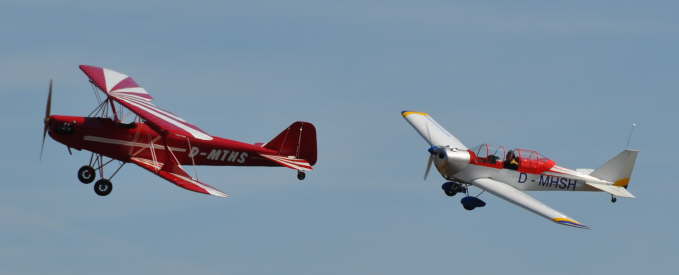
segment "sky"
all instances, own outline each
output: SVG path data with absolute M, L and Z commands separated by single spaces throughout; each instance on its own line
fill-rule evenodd
M 675 1 L 296 1 L 55 1 L 5 0 L 0 3 L 0 121 L 3 128 L 0 171 L 4 178 L 0 191 L 0 274 L 225 274 L 549 274 L 670 274 L 679 260 L 676 171 L 679 73 L 679 20 Z M 90 159 L 86 151 L 68 155 L 65 147 L 48 138 L 43 158 L 39 159 L 43 115 L 49 78 L 54 79 L 53 114 L 88 115 L 97 102 L 78 64 L 103 66 L 128 74 L 153 95 L 156 104 L 170 110 L 213 135 L 254 143 L 268 141 L 295 120 L 309 121 L 317 126 L 319 162 L 304 182 L 298 182 L 292 169 L 278 168 L 198 167 L 199 179 L 233 196 L 225 199 L 188 192 L 129 164 L 113 179 L 114 191 L 104 199 L 76 179 L 76 170 Z M 615 205 L 605 193 L 532 192 L 533 196 L 593 229 L 587 230 L 559 226 L 489 194 L 482 195 L 488 206 L 468 212 L 461 207 L 459 196 L 447 198 L 439 187 L 445 181 L 434 173 L 423 182 L 427 144 L 399 115 L 402 110 L 426 111 L 469 147 L 484 143 L 535 149 L 568 168 L 596 168 L 625 148 L 632 122 L 638 124 L 629 147 L 641 150 L 629 189 L 637 199 L 619 199 Z

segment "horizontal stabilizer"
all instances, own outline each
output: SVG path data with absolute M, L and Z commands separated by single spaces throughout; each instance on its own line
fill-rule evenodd
M 575 171 L 582 174 L 587 174 L 585 175 L 591 174 L 594 170 L 595 169 L 587 168 L 579 168 L 575 169 Z
M 586 182 L 587 185 L 608 193 L 617 197 L 633 198 L 636 197 L 632 194 L 625 188 L 621 186 L 610 185 L 606 184 L 602 184 Z
M 260 154 L 260 156 L 275 162 L 282 166 L 301 171 L 311 171 L 313 168 L 311 164 L 307 160 L 296 158 L 293 156 L 288 157 L 276 155 Z

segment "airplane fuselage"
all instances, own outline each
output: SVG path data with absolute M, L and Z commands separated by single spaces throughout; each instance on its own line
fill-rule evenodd
M 175 157 L 179 163 L 183 165 L 243 166 L 279 166 L 278 164 L 260 156 L 259 154 L 275 154 L 276 152 L 260 146 L 212 136 L 212 140 L 205 140 L 173 134 L 158 134 L 163 132 L 155 130 L 149 125 L 143 122 L 132 123 L 128 124 L 116 122 L 108 118 L 68 116 L 55 115 L 50 118 L 49 134 L 55 140 L 73 149 L 90 151 L 114 159 L 127 162 L 134 157 L 165 162 Z
M 555 165 L 551 165 L 549 168 L 542 171 L 518 169 L 511 169 L 505 168 L 500 165 L 482 165 L 475 162 L 473 152 L 462 150 L 448 150 L 446 158 L 442 159 L 437 158 L 434 163 L 437 169 L 444 178 L 448 180 L 466 183 L 471 183 L 473 179 L 484 178 L 489 178 L 506 183 L 520 190 L 531 191 L 600 191 L 586 184 L 586 181 L 598 183 L 607 183 L 600 180 L 582 173 Z

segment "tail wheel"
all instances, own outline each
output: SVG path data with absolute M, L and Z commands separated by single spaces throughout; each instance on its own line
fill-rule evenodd
M 301 171 L 298 171 L 297 176 L 298 180 L 304 180 L 306 176 L 305 172 Z
M 96 176 L 94 168 L 88 165 L 86 165 L 81 167 L 78 171 L 77 178 L 78 176 L 79 181 L 85 184 L 89 184 L 89 183 L 93 182 Z
M 109 180 L 105 179 L 100 179 L 95 183 L 94 188 L 95 193 L 100 196 L 105 196 L 111 193 L 112 189 L 112 184 Z

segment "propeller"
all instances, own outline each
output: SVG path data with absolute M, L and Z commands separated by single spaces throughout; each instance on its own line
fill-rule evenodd
M 42 141 L 41 149 L 40 154 L 40 159 L 42 158 L 44 147 L 45 140 L 48 129 L 51 111 L 51 106 L 53 83 L 52 79 L 50 79 L 48 91 L 47 104 L 46 102 L 45 112 L 45 116 L 43 121 L 44 123 Z
M 429 172 L 432 164 L 433 162 L 433 156 L 431 153 L 428 158 L 427 164 L 424 176 L 424 180 L 426 180 L 428 177 Z
M 428 149 L 429 155 L 429 156 L 424 176 L 424 180 L 428 179 L 427 178 L 433 162 L 434 160 L 434 156 L 439 156 L 437 157 L 441 158 L 445 157 L 445 149 L 439 146 L 432 146 Z
M 428 149 L 429 155 L 425 172 L 424 176 L 424 180 L 426 180 L 430 171 L 432 164 L 434 160 L 434 155 L 438 155 L 442 159 L 445 153 L 445 149 L 439 146 L 432 145 L 432 146 Z M 425 124 L 426 127 L 427 139 L 429 142 L 431 139 L 429 125 L 430 124 Z

